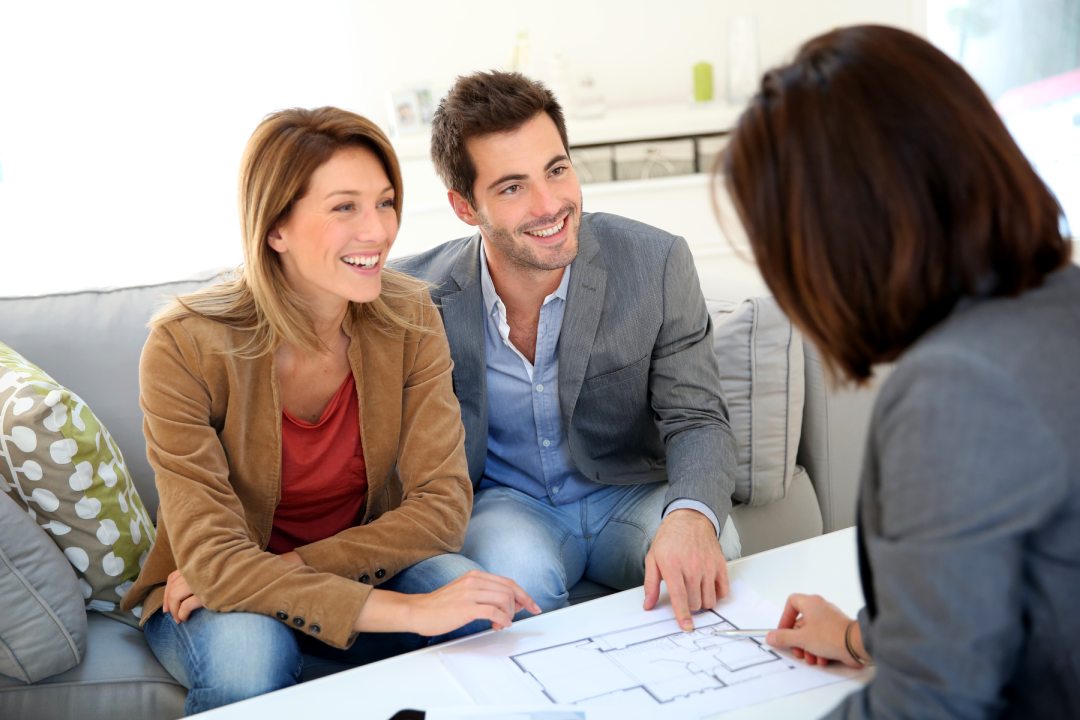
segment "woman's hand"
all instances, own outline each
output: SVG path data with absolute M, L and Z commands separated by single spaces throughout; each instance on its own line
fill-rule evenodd
M 195 610 L 203 607 L 203 603 L 193 592 L 179 570 L 174 570 L 168 576 L 165 588 L 162 611 L 171 614 L 174 620 L 178 624 L 186 621 Z
M 432 593 L 412 595 L 376 589 L 372 591 L 357 619 L 354 629 L 360 632 L 411 632 L 426 636 L 435 636 L 450 632 L 476 620 L 489 620 L 497 631 L 510 625 L 515 614 L 523 608 L 536 615 L 541 609 L 513 580 L 474 569 Z
M 804 659 L 808 664 L 825 666 L 831 659 L 856 668 L 861 666 L 849 653 L 845 644 L 845 634 L 848 627 L 853 621 L 834 605 L 818 595 L 791 594 L 788 599 L 777 629 L 766 635 L 766 642 L 773 647 L 790 650 L 796 658 Z M 863 647 L 859 627 L 856 622 L 851 631 L 854 650 L 863 658 L 869 657 Z
M 204 607 L 202 602 L 193 592 L 181 573 L 178 569 L 171 572 L 167 579 L 163 601 L 162 611 L 171 614 L 175 622 L 180 623 L 186 621 L 195 610 Z M 292 564 L 301 565 L 305 564 L 299 554 L 294 551 L 278 556 Z
M 306 564 L 300 555 L 294 551 L 290 551 L 277 556 L 285 561 L 295 565 L 304 565 Z

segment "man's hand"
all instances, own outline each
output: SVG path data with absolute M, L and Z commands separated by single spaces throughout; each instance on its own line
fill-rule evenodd
M 686 632 L 694 629 L 691 613 L 713 606 L 729 592 L 726 562 L 712 522 L 704 514 L 692 509 L 680 509 L 672 512 L 663 520 L 645 560 L 644 609 L 651 610 L 658 602 L 661 579 L 666 583 L 673 610 L 681 628 Z

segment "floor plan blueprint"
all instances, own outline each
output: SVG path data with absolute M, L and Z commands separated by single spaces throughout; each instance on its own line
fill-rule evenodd
M 794 661 L 781 656 L 757 639 L 726 636 L 717 631 L 736 627 L 714 610 L 695 615 L 695 631 L 684 633 L 673 620 L 664 620 L 514 655 L 510 659 L 535 682 L 553 703 L 576 704 L 616 693 L 635 693 L 638 702 L 664 704 L 700 693 L 706 693 L 773 674 L 796 670 Z
M 648 612 L 641 609 L 640 591 L 624 593 L 515 624 L 509 630 L 480 637 L 459 646 L 450 645 L 439 652 L 443 665 L 479 704 L 527 704 L 537 707 L 581 708 L 590 720 L 609 718 L 700 718 L 839 681 L 853 673 L 845 669 L 811 667 L 769 647 L 763 639 L 723 634 L 725 630 L 774 626 L 780 610 L 767 605 L 749 588 L 733 582 L 730 596 L 711 610 L 695 614 L 693 632 L 682 632 L 667 605 Z

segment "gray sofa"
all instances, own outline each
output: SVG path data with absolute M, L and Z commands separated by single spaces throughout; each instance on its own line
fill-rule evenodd
M 200 287 L 209 277 L 168 284 L 23 298 L 0 298 L 0 339 L 82 397 L 109 429 L 121 449 L 145 505 L 152 515 L 156 511 L 157 495 L 145 455 L 138 398 L 137 365 L 149 315 L 165 298 Z M 856 481 L 873 390 L 834 390 L 827 387 L 815 351 L 798 343 L 797 384 L 805 387 L 805 401 L 787 436 L 798 448 L 784 478 L 783 497 L 762 504 L 738 505 L 732 514 L 742 539 L 744 555 L 758 552 L 853 524 Z M 29 685 L 0 674 L 0 718 L 170 718 L 182 715 L 185 691 L 155 660 L 137 629 L 92 611 L 87 616 L 85 653 L 77 667 Z M 706 295 L 721 296 L 709 288 L 725 286 L 716 278 L 702 277 Z M 584 586 L 574 590 L 577 600 L 604 589 Z M 0 581 L 10 569 L 0 562 Z M 0 607 L 9 607 L 8 598 L 0 597 Z

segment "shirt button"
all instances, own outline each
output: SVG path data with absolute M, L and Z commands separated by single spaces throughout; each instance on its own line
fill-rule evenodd
M 305 620 L 301 617 L 295 617 L 292 622 L 297 628 L 301 628 L 305 625 Z
M 552 494 L 555 495 L 557 495 L 560 491 L 561 488 L 559 487 L 554 487 L 552 490 Z
M 544 388 L 544 384 L 536 384 L 535 388 L 537 392 L 543 392 Z
M 288 616 L 289 617 L 287 613 L 283 611 L 277 611 L 276 616 L 280 620 L 284 621 L 288 620 Z
M 381 579 L 385 577 L 386 573 L 385 569 L 380 568 L 375 572 L 375 576 L 377 579 Z
M 543 447 L 549 447 L 551 443 L 549 439 L 544 439 L 542 443 Z
M 366 584 L 370 582 L 370 577 L 366 572 L 359 577 L 359 582 L 362 583 Z
M 317 624 L 312 624 L 309 628 L 312 634 L 319 634 L 321 630 L 321 626 Z

